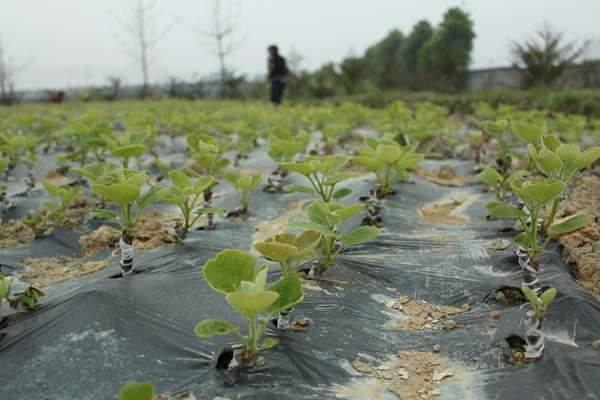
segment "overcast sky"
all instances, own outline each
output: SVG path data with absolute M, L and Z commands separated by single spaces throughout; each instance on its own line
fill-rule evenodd
M 572 39 L 600 37 L 600 0 L 298 0 L 222 0 L 226 3 L 237 5 L 239 26 L 236 38 L 238 45 L 228 64 L 238 72 L 253 78 L 265 71 L 266 44 L 277 43 L 285 57 L 293 46 L 304 58 L 303 67 L 311 70 L 328 61 L 337 62 L 349 54 L 360 54 L 394 27 L 407 33 L 418 20 L 425 19 L 437 25 L 447 7 L 460 6 L 472 14 L 476 35 L 472 68 L 506 65 L 510 63 L 508 53 L 510 40 L 525 38 L 546 21 Z M 65 87 L 90 84 L 104 84 L 110 75 L 119 76 L 129 83 L 139 81 L 139 69 L 127 52 L 122 28 L 111 14 L 124 14 L 120 0 L 1 0 L 0 5 L 0 31 L 6 52 L 17 65 L 30 59 L 27 67 L 16 76 L 17 88 Z M 180 17 L 202 29 L 208 27 L 209 0 L 159 0 L 157 22 L 160 27 L 173 26 L 158 45 L 151 71 L 152 80 L 164 81 L 171 76 L 187 79 L 205 76 L 217 70 L 219 64 L 208 51 L 205 41 L 176 20 Z

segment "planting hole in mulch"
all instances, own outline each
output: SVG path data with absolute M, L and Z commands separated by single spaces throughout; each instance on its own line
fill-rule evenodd
M 463 194 L 451 199 L 425 205 L 419 209 L 419 215 L 425 220 L 432 223 L 449 224 L 459 225 L 467 223 L 468 217 L 460 213 L 467 207 L 478 199 L 480 195 L 470 194 Z
M 506 306 L 515 306 L 523 304 L 527 302 L 527 301 L 520 288 L 511 286 L 502 286 L 487 296 L 486 295 L 485 301 L 489 303 L 492 302 L 500 303 Z
M 403 294 L 397 301 L 388 303 L 388 307 L 392 309 L 397 310 L 408 318 L 396 321 L 395 329 L 411 331 L 416 330 L 452 330 L 461 326 L 452 319 L 448 318 L 449 316 L 459 314 L 468 310 L 470 306 L 466 305 L 462 308 L 433 305 L 423 300 L 411 299 Z

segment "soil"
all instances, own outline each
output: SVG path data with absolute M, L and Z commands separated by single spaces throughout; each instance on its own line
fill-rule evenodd
M 0 249 L 12 247 L 22 244 L 26 244 L 32 242 L 35 236 L 31 229 L 20 220 L 15 219 L 0 223 Z
M 88 199 L 81 197 L 74 201 L 66 212 L 63 220 L 61 224 L 62 227 L 75 228 L 81 227 L 84 223 L 88 215 L 94 206 L 94 204 Z
M 527 301 L 520 288 L 509 286 L 503 286 L 498 289 L 494 292 L 493 299 L 507 306 L 514 306 L 523 304 L 527 302 Z
M 580 230 L 560 238 L 559 242 L 565 246 L 563 255 L 566 261 L 574 271 L 579 283 L 595 297 L 600 299 L 600 178 L 595 175 L 575 177 L 571 184 L 571 188 L 568 194 L 568 198 L 559 211 L 558 217 L 563 217 L 584 211 L 594 215 L 594 220 Z
M 46 258 L 32 258 L 21 261 L 25 267 L 25 271 L 21 274 L 21 280 L 39 288 L 43 288 L 52 284 L 68 280 L 72 278 L 88 274 L 103 269 L 107 264 L 105 260 L 97 261 L 86 261 L 82 263 L 81 258 L 61 257 L 50 257 Z
M 478 196 L 471 194 L 464 194 L 449 200 L 428 204 L 422 207 L 419 211 L 419 215 L 428 222 L 447 224 L 466 224 L 468 217 L 460 214 L 460 211 L 465 208 L 476 200 Z
M 286 210 L 280 217 L 270 220 L 261 220 L 254 224 L 254 228 L 255 232 L 252 238 L 253 242 L 260 241 L 270 237 L 279 232 L 292 220 L 301 216 L 304 208 L 304 205 L 310 201 L 310 199 L 304 199 L 288 203 Z
M 103 225 L 94 231 L 86 235 L 80 236 L 79 243 L 84 256 L 88 257 L 106 249 L 113 247 L 117 244 L 121 235 L 120 231 L 107 225 Z
M 452 166 L 447 164 L 443 164 L 437 171 L 432 171 L 424 169 L 419 167 L 415 168 L 414 172 L 416 175 L 429 181 L 444 186 L 449 186 L 453 187 L 464 186 L 468 180 L 470 176 L 468 175 L 461 175 L 457 174 Z
M 351 365 L 357 371 L 371 376 L 369 380 L 356 379 L 348 386 L 337 386 L 336 391 L 336 397 L 350 399 L 382 399 L 388 397 L 381 395 L 387 391 L 392 393 L 402 400 L 421 400 L 436 399 L 440 394 L 437 388 L 440 382 L 453 375 L 438 355 L 427 352 L 400 352 L 391 361 L 383 362 L 376 360 L 365 360 L 357 359 Z
M 453 320 L 448 318 L 448 316 L 455 315 L 466 311 L 467 307 L 460 308 L 448 306 L 441 306 L 433 305 L 423 300 L 411 299 L 403 294 L 397 301 L 389 305 L 390 308 L 402 312 L 407 318 L 397 322 L 396 329 L 405 330 L 452 330 L 461 327 Z
M 172 215 L 155 211 L 150 213 L 144 214 L 139 219 L 136 233 L 134 237 L 134 247 L 140 249 L 149 249 L 157 247 L 165 243 L 175 243 L 174 232 L 172 228 L 164 228 L 166 224 L 170 223 L 175 219 Z M 83 254 L 87 257 L 109 248 L 116 246 L 121 236 L 121 232 L 117 229 L 103 224 L 101 227 L 86 235 L 81 236 L 79 241 Z

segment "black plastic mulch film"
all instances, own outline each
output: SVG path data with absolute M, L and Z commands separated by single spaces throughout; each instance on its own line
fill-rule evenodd
M 477 186 L 446 188 L 414 177 L 398 186 L 398 193 L 385 200 L 383 210 L 384 232 L 378 239 L 339 255 L 336 265 L 325 273 L 326 277 L 339 278 L 339 283 L 313 282 L 305 289 L 305 300 L 294 310 L 293 318 L 309 318 L 313 325 L 303 333 L 267 331 L 268 335 L 278 335 L 280 342 L 274 349 L 260 353 L 258 365 L 243 373 L 238 384 L 225 387 L 214 374 L 214 358 L 225 345 L 236 340 L 233 335 L 202 341 L 193 332 L 194 325 L 203 318 L 222 317 L 241 325 L 241 318 L 204 281 L 201 270 L 204 262 L 225 248 L 251 249 L 254 222 L 280 217 L 291 202 L 306 198 L 298 194 L 270 194 L 258 191 L 252 194 L 249 221 L 221 220 L 216 231 L 192 231 L 184 245 L 167 245 L 151 250 L 136 250 L 136 269 L 141 272 L 126 278 L 113 278 L 118 271 L 118 257 L 112 257 L 110 266 L 102 271 L 50 287 L 40 310 L 12 315 L 5 339 L 0 346 L 0 400 L 42 399 L 47 400 L 114 399 L 120 387 L 132 380 L 153 380 L 159 393 L 178 394 L 191 391 L 201 400 L 221 396 L 232 399 L 317 399 L 336 398 L 336 387 L 370 378 L 352 369 L 351 363 L 360 355 L 386 360 L 401 351 L 431 351 L 433 344 L 441 344 L 440 355 L 445 363 L 463 371 L 460 378 L 444 380 L 439 387 L 440 399 L 600 399 L 600 354 L 591 348 L 591 342 L 600 337 L 600 303 L 577 285 L 555 247 L 545 254 L 541 283 L 557 288 L 559 294 L 545 319 L 546 347 L 542 359 L 531 365 L 515 366 L 506 362 L 506 336 L 523 333 L 525 306 L 506 306 L 490 300 L 490 294 L 501 286 L 521 286 L 520 270 L 510 248 L 503 251 L 486 250 L 485 242 L 502 236 L 499 230 L 510 225 L 508 221 L 487 221 L 484 203 L 491 198 Z M 453 316 L 460 328 L 448 331 L 404 331 L 390 328 L 397 316 L 385 305 L 402 294 L 434 304 L 461 307 L 468 302 L 473 309 Z M 32 244 L 0 252 L 1 273 L 10 274 L 19 269 L 20 258 L 77 254 L 77 233 L 62 230 Z M 422 205 L 460 195 L 472 196 L 473 201 L 462 212 L 469 217 L 465 225 L 431 224 L 417 214 Z M 355 192 L 346 202 L 353 202 L 373 185 L 373 180 L 363 176 L 349 183 Z M 214 204 L 234 208 L 235 195 L 223 187 L 224 194 Z M 494 310 L 502 313 L 495 328 L 489 323 Z M 395 394 L 382 392 L 382 399 L 396 399 Z M 110 257 L 107 251 L 97 257 Z

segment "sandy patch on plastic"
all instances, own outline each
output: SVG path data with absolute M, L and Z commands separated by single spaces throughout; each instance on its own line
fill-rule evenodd
M 395 329 L 404 330 L 452 330 L 460 327 L 455 321 L 449 318 L 449 316 L 459 314 L 468 310 L 470 306 L 466 305 L 461 308 L 441 305 L 433 305 L 423 300 L 415 299 L 411 299 L 407 296 L 401 295 L 397 301 L 386 304 L 388 308 L 399 311 L 405 318 L 396 321 Z
M 253 242 L 260 241 L 272 236 L 277 233 L 281 232 L 288 223 L 302 214 L 305 204 L 312 200 L 309 199 L 304 199 L 288 203 L 287 207 L 284 212 L 280 217 L 273 219 L 260 221 L 253 225 L 255 232 L 252 238 Z
M 457 174 L 453 167 L 447 164 L 443 164 L 437 171 L 431 171 L 420 167 L 415 168 L 414 173 L 418 176 L 429 181 L 443 186 L 447 186 L 454 187 L 463 186 L 468 180 L 470 176 L 467 174 Z
M 358 357 L 351 364 L 356 371 L 369 377 L 354 378 L 348 385 L 336 385 L 335 394 L 337 398 L 357 400 L 361 399 L 380 399 L 427 400 L 439 398 L 440 393 L 437 387 L 444 379 L 451 379 L 453 373 L 448 370 L 446 365 L 437 354 L 426 352 L 399 352 L 392 360 L 384 362 L 378 360 Z
M 477 200 L 480 196 L 476 194 L 462 194 L 447 200 L 428 204 L 419 209 L 419 215 L 428 222 L 447 224 L 456 224 L 454 225 L 465 224 L 468 220 L 468 216 L 461 214 L 468 206 Z
M 97 261 L 83 261 L 79 258 L 63 257 L 45 257 L 43 258 L 31 258 L 23 260 L 22 263 L 25 267 L 25 271 L 21 275 L 21 280 L 37 287 L 42 288 L 52 284 L 65 281 L 75 277 L 82 276 L 103 269 L 107 264 L 105 260 Z

